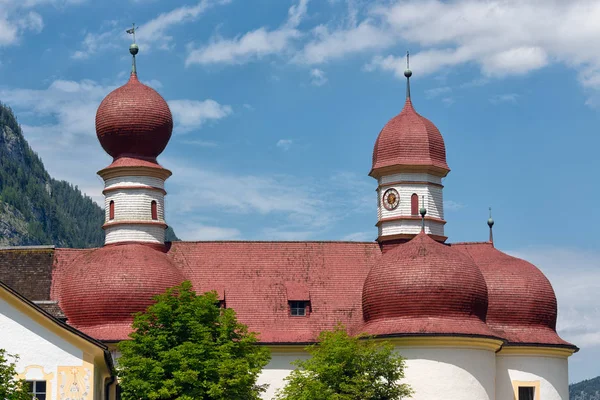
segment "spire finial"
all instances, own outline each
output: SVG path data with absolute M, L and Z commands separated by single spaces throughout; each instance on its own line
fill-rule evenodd
M 139 48 L 135 41 L 135 33 L 137 29 L 135 25 L 135 23 L 133 23 L 131 29 L 126 30 L 127 33 L 132 35 L 133 37 L 133 41 L 129 48 L 130 54 L 132 54 L 133 59 L 132 62 L 132 74 L 136 74 L 137 76 L 136 63 L 136 58 L 135 58 L 139 51 Z
M 419 211 L 419 212 L 421 216 L 421 232 L 424 233 L 425 231 L 425 218 L 427 211 L 425 207 L 425 198 L 423 195 L 422 200 L 422 206 Z
M 493 208 L 489 207 L 489 218 L 487 222 L 488 225 L 490 230 L 489 237 L 489 242 L 493 244 L 493 229 L 494 221 L 492 217 L 492 209 Z
M 409 60 L 410 54 L 409 56 L 409 51 L 407 51 L 406 56 L 406 61 L 407 67 L 405 71 L 404 70 L 404 75 L 407 79 L 407 88 L 406 95 L 407 99 L 410 99 L 410 77 L 412 76 L 412 72 L 409 67 Z

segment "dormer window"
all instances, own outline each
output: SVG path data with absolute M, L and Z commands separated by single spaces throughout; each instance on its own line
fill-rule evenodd
M 289 301 L 290 313 L 291 316 L 305 316 L 309 315 L 310 311 L 310 302 L 308 301 Z

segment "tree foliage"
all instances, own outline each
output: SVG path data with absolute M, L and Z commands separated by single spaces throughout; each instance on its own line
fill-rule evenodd
M 117 362 L 123 400 L 167 399 L 188 400 L 249 400 L 260 399 L 260 394 L 266 389 L 256 384 L 259 374 L 270 358 L 268 349 L 257 345 L 257 337 L 248 331 L 246 326 L 238 322 L 232 309 L 219 308 L 217 294 L 213 292 L 198 296 L 192 289 L 191 283 L 187 281 L 181 285 L 170 289 L 155 298 L 156 302 L 144 312 L 136 314 L 133 324 L 134 331 L 130 336 L 131 340 L 120 342 L 119 347 L 122 355 Z
M 15 364 L 17 357 L 6 353 L 6 351 L 0 348 L 0 399 L 11 400 L 31 400 L 31 394 L 29 394 L 26 386 L 25 381 L 16 378 L 17 374 Z
M 377 342 L 371 338 L 363 336 L 350 337 L 343 326 L 339 325 L 332 331 L 323 331 L 319 337 L 319 343 L 305 348 L 312 357 L 306 360 L 298 360 L 292 363 L 297 367 L 286 379 L 287 384 L 277 395 L 277 400 L 395 400 L 412 396 L 412 390 L 408 385 L 399 383 L 404 376 L 405 363 L 403 358 L 395 352 L 391 344 Z

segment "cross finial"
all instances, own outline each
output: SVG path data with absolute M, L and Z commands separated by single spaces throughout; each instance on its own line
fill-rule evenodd
M 137 29 L 134 22 L 131 29 L 126 30 L 126 33 L 131 34 L 133 37 L 133 42 L 130 46 L 129 51 L 130 49 L 130 55 L 131 53 L 133 58 L 132 61 L 132 74 L 137 74 L 136 65 L 136 60 L 135 56 L 137 55 L 139 51 L 139 47 L 138 46 L 135 42 L 135 33 L 138 28 Z
M 405 71 L 404 70 L 404 75 L 407 79 L 407 88 L 406 95 L 407 99 L 410 99 L 410 77 L 412 76 L 412 72 L 409 68 L 409 58 L 410 56 L 409 51 L 407 51 L 406 56 L 406 63 L 407 67 Z
M 489 207 L 489 218 L 487 222 L 490 231 L 489 234 L 489 242 L 493 244 L 493 229 L 494 221 L 492 217 L 492 209 L 493 208 Z

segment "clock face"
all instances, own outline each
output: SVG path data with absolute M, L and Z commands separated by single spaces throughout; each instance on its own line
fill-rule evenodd
M 385 191 L 383 195 L 383 203 L 384 207 L 388 210 L 393 210 L 397 208 L 399 204 L 399 196 L 398 191 L 392 188 Z

